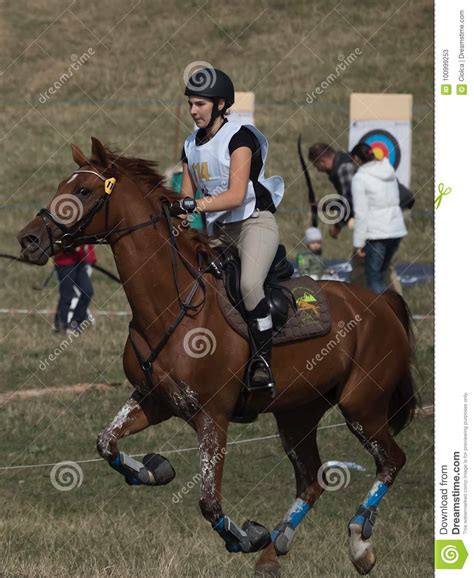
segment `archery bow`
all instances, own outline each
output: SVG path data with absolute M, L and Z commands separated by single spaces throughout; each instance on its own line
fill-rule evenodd
M 313 227 L 318 227 L 318 216 L 316 196 L 314 191 L 308 169 L 303 156 L 301 144 L 302 140 L 302 136 L 300 133 L 298 140 L 298 152 L 301 164 L 305 178 L 308 191 L 308 197 L 311 210 L 311 223 Z

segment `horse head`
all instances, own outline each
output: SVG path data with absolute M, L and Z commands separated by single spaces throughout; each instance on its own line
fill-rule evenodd
M 86 242 L 100 243 L 108 242 L 110 235 L 120 229 L 125 222 L 125 213 L 130 218 L 139 209 L 135 190 L 140 189 L 144 192 L 162 188 L 163 178 L 155 169 L 156 164 L 150 161 L 124 157 L 108 149 L 97 139 L 92 137 L 91 157 L 87 158 L 77 145 L 72 144 L 72 157 L 78 167 L 60 183 L 55 194 L 46 207 L 40 210 L 33 220 L 20 231 L 17 238 L 22 248 L 22 257 L 32 263 L 44 265 L 50 257 L 58 252 Z M 133 202 L 127 197 L 135 192 Z M 146 202 L 146 193 L 142 197 Z

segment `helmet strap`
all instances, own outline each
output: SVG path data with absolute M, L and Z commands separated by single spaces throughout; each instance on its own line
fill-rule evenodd
M 213 106 L 209 123 L 204 127 L 206 132 L 207 133 L 211 131 L 213 124 L 214 126 L 214 121 L 220 116 L 224 116 L 225 111 L 225 107 L 221 110 L 219 110 L 218 106 L 220 98 L 214 98 L 213 101 Z

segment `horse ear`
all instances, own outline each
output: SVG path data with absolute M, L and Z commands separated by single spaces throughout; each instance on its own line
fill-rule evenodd
M 71 144 L 72 154 L 73 159 L 79 167 L 89 164 L 89 161 L 82 151 L 81 151 L 77 145 L 73 144 Z
M 106 167 L 108 164 L 108 158 L 106 150 L 100 141 L 96 137 L 91 137 L 92 144 L 91 151 L 92 155 L 91 156 L 91 160 L 96 162 L 100 165 Z

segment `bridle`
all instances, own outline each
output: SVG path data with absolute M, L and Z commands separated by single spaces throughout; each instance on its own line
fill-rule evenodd
M 108 178 L 93 169 L 79 169 L 72 174 L 87 173 L 95 175 L 104 182 L 104 193 L 95 201 L 86 214 L 70 227 L 65 226 L 49 209 L 43 208 L 36 214 L 42 218 L 47 229 L 52 255 L 55 244 L 63 250 L 67 250 L 76 245 L 87 243 L 104 244 L 109 242 L 111 235 L 117 235 L 121 237 L 139 229 L 154 225 L 164 216 L 167 226 L 171 251 L 173 278 L 180 310 L 170 326 L 166 330 L 164 335 L 156 347 L 150 347 L 151 354 L 145 359 L 141 354 L 132 336 L 132 329 L 137 330 L 129 323 L 129 338 L 149 387 L 153 388 L 153 363 L 157 358 L 178 326 L 189 311 L 198 311 L 205 302 L 206 293 L 203 275 L 213 268 L 212 260 L 203 270 L 201 266 L 202 255 L 198 252 L 199 269 L 195 270 L 188 262 L 179 251 L 176 242 L 176 237 L 173 231 L 171 205 L 168 199 L 162 199 L 162 214 L 151 216 L 149 220 L 129 227 L 108 229 L 109 215 L 109 200 L 116 183 L 116 178 L 112 177 Z M 178 282 L 177 270 L 178 258 L 194 279 L 194 283 L 185 298 L 182 298 Z M 96 214 L 103 209 L 105 210 L 105 231 L 92 235 L 81 236 Z M 62 234 L 57 240 L 53 240 L 50 222 L 62 230 Z M 203 293 L 203 298 L 196 304 L 191 304 L 199 287 Z
M 105 206 L 106 222 L 106 229 L 108 228 L 109 198 L 112 192 L 116 182 L 115 178 L 108 179 L 95 170 L 89 169 L 79 169 L 72 174 L 87 173 L 93 174 L 104 182 L 104 192 L 92 205 L 85 215 L 84 215 L 69 228 L 47 208 L 43 208 L 36 214 L 42 219 L 47 231 L 50 244 L 51 254 L 53 254 L 54 245 L 58 245 L 64 250 L 71 249 L 74 245 L 78 236 L 82 234 L 97 213 Z M 53 234 L 50 226 L 50 222 L 62 231 L 62 235 L 57 240 L 53 240 Z
M 109 243 L 112 234 L 117 234 L 121 235 L 130 233 L 138 229 L 152 225 L 158 222 L 161 216 L 150 217 L 149 220 L 137 225 L 121 228 L 108 229 L 109 215 L 109 200 L 116 184 L 116 177 L 111 177 L 107 178 L 94 169 L 79 169 L 72 174 L 88 173 L 94 175 L 104 182 L 104 193 L 93 204 L 87 212 L 70 227 L 68 227 L 60 220 L 47 208 L 43 208 L 36 214 L 42 218 L 47 231 L 50 244 L 51 254 L 53 254 L 54 246 L 57 245 L 63 250 L 71 249 L 75 245 L 88 243 L 101 244 Z M 92 220 L 95 215 L 104 208 L 105 212 L 105 231 L 93 235 L 81 236 Z M 58 239 L 53 240 L 52 229 L 51 231 L 50 222 L 62 231 L 62 235 Z

